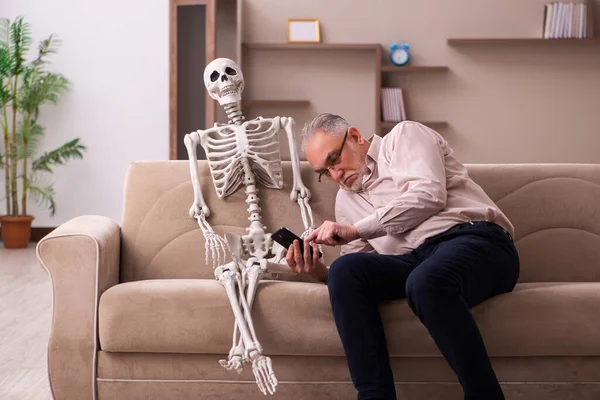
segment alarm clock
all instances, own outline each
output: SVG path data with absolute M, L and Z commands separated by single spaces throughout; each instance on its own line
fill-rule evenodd
M 395 65 L 399 66 L 404 65 L 408 62 L 410 57 L 409 52 L 409 48 L 408 44 L 404 43 L 399 46 L 395 43 L 391 45 L 390 50 L 391 50 L 390 55 L 391 62 Z

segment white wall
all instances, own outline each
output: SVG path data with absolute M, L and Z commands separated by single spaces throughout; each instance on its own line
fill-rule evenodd
M 53 218 L 46 209 L 40 209 L 30 201 L 28 213 L 36 217 L 32 226 L 57 226 L 76 216 L 87 214 L 105 215 L 121 223 L 124 178 L 129 161 L 133 160 L 168 159 L 169 38 L 168 19 L 168 0 L 105 0 L 98 2 L 63 0 L 1 0 L 0 17 L 14 18 L 21 14 L 31 24 L 35 43 L 32 58 L 37 51 L 37 43 L 52 33 L 58 34 L 63 43 L 57 55 L 52 58 L 52 70 L 63 74 L 72 81 L 73 89 L 58 105 L 42 109 L 39 122 L 46 128 L 46 138 L 42 145 L 42 151 L 53 149 L 78 136 L 88 148 L 83 160 L 74 160 L 65 166 L 57 167 L 51 179 L 55 182 L 57 211 Z M 6 212 L 3 200 L 0 204 L 0 214 Z

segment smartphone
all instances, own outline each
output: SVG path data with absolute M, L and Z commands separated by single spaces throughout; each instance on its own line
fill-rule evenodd
M 287 249 L 291 246 L 294 240 L 298 240 L 300 248 L 302 254 L 304 254 L 303 240 L 298 236 L 286 228 L 284 226 L 271 234 L 272 239 Z M 314 248 L 310 247 L 310 252 L 311 258 L 313 255 L 313 249 Z M 323 255 L 319 250 L 319 258 Z

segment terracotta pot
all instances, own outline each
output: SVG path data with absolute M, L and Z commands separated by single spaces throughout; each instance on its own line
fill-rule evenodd
M 23 216 L 0 216 L 0 232 L 5 248 L 23 248 L 27 247 L 31 237 L 31 225 L 34 217 L 29 215 Z

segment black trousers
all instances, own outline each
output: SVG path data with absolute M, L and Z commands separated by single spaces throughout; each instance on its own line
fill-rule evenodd
M 456 374 L 467 400 L 489 400 L 504 399 L 503 393 L 489 359 L 482 337 L 470 309 L 489 298 L 513 290 L 519 275 L 519 257 L 511 237 L 500 226 L 487 222 L 477 222 L 457 225 L 444 233 L 430 238 L 408 255 L 384 255 L 365 253 L 346 254 L 333 262 L 330 268 L 327 281 L 334 319 L 342 342 L 353 382 L 358 392 L 358 399 L 397 399 L 384 330 L 377 303 L 390 300 L 406 298 L 409 306 L 428 330 L 439 349 Z

